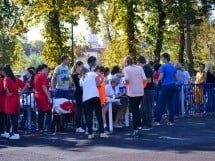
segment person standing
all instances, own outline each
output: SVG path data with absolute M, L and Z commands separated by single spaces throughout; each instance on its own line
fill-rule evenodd
M 86 118 L 89 135 L 88 134 L 88 139 L 90 139 L 94 138 L 94 135 L 92 134 L 93 116 L 93 112 L 94 110 L 98 121 L 99 126 L 100 136 L 101 137 L 105 138 L 108 137 L 104 132 L 104 130 L 102 116 L 101 101 L 100 103 L 99 95 L 97 87 L 101 84 L 99 84 L 99 79 L 98 75 L 94 72 L 90 71 L 90 72 L 87 71 L 89 70 L 84 67 L 83 66 L 81 73 L 82 76 L 80 80 L 80 85 L 83 89 L 83 100 L 86 112 Z
M 3 85 L 4 80 L 4 76 L 2 72 L 3 72 L 3 68 L 1 66 L 0 69 L 0 134 L 3 138 L 4 136 L 4 134 L 6 125 L 6 121 L 5 106 L 5 98 L 4 83 Z
M 169 122 L 166 124 L 172 126 L 174 125 L 174 108 L 175 103 L 174 103 L 176 91 L 176 73 L 177 71 L 175 67 L 171 62 L 170 64 L 170 55 L 167 53 L 165 53 L 161 55 L 161 59 L 164 63 L 160 68 L 160 73 L 157 84 L 158 85 L 160 81 L 161 83 L 160 96 L 158 102 L 157 108 L 155 114 L 155 120 L 154 125 L 156 126 L 160 125 L 160 123 L 161 119 L 166 107 L 167 107 L 168 104 L 169 112 Z
M 69 66 L 69 56 L 67 55 L 62 55 L 61 58 L 61 64 L 59 65 L 54 69 L 54 73 L 52 77 L 51 82 L 52 89 L 55 94 L 55 98 L 64 98 L 71 99 L 71 93 L 70 89 L 71 85 L 71 78 L 69 69 L 68 64 Z
M 96 66 L 96 57 L 94 56 L 90 56 L 87 61 L 87 62 L 88 63 L 83 66 L 89 71 L 87 72 L 91 71 L 94 71 L 94 69 Z
M 25 83 L 19 79 L 15 77 L 15 76 L 9 65 L 5 65 L 3 68 L 4 82 L 3 81 L 4 86 L 5 94 L 6 92 L 5 101 L 5 113 L 7 118 L 6 121 L 6 131 L 3 135 L 3 137 L 8 138 L 13 140 L 17 140 L 20 139 L 20 136 L 18 132 L 18 115 L 20 111 L 20 101 L 19 90 L 22 89 L 22 91 L 25 87 Z M 10 132 L 12 126 L 12 134 L 10 137 Z
M 80 77 L 81 70 L 83 66 L 84 65 L 82 61 L 77 61 L 73 67 L 71 73 L 72 77 L 75 87 L 75 91 L 74 93 L 76 104 L 77 115 L 76 120 L 76 132 L 78 133 L 82 133 L 86 131 L 82 128 L 82 124 L 81 122 L 84 110 L 84 107 L 82 99 L 83 91 L 81 87 L 80 86 L 80 82 L 79 84 L 80 79 L 81 75 Z
M 150 65 L 148 64 L 146 64 L 146 60 L 144 56 L 139 56 L 137 61 L 138 63 L 143 69 L 147 78 L 147 84 L 145 88 L 144 89 L 144 93 L 141 104 L 141 108 L 142 122 L 143 130 L 147 130 L 151 129 L 152 125 L 152 111 L 154 104 L 154 93 L 155 87 L 153 81 L 153 72 Z
M 52 112 L 51 103 L 51 98 L 49 90 L 49 84 L 48 77 L 49 69 L 47 65 L 45 64 L 43 64 L 38 66 L 38 69 L 34 79 L 34 85 L 35 95 L 35 99 L 38 111 L 38 125 L 40 134 L 43 134 L 44 132 L 51 133 L 50 131 L 51 127 Z M 48 131 L 44 131 L 45 129 L 44 125 L 45 113 L 46 115 L 46 127 Z
M 139 135 L 139 131 L 137 130 L 141 128 L 141 119 L 139 106 L 140 106 L 142 98 L 144 94 L 144 89 L 143 85 L 146 80 L 147 80 L 144 72 L 142 68 L 141 67 L 134 64 L 132 58 L 128 56 L 125 59 L 125 64 L 126 66 L 123 71 L 125 77 L 124 77 L 127 88 L 127 95 L 129 99 L 129 110 L 133 111 L 132 112 L 133 120 L 133 125 L 134 131 L 131 135 L 134 137 L 138 137 Z

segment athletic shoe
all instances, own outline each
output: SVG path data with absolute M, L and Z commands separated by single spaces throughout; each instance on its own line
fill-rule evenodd
M 174 126 L 175 125 L 174 122 L 168 122 L 167 125 L 170 126 Z
M 88 137 L 88 139 L 93 139 L 94 137 L 94 135 L 93 134 L 89 134 Z
M 161 125 L 160 122 L 155 122 L 154 121 L 153 126 L 160 126 Z
M 18 134 L 14 134 L 10 137 L 9 138 L 9 139 L 14 140 L 19 140 L 20 139 L 20 135 Z
M 139 137 L 139 133 L 138 130 L 134 130 L 134 131 L 135 132 L 131 133 L 131 137 L 138 138 Z
M 84 133 L 86 131 L 80 127 L 78 128 L 76 128 L 76 133 Z
M 109 136 L 105 133 L 100 133 L 100 138 L 109 138 Z
M 5 138 L 9 138 L 10 136 L 10 134 L 6 132 L 5 131 L 2 135 L 1 133 L 1 137 Z

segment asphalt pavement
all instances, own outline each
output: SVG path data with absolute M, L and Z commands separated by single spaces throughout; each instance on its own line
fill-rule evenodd
M 74 133 L 75 130 L 64 133 L 58 133 L 52 136 L 40 135 L 35 133 L 31 134 L 22 134 L 20 140 L 9 140 L 0 138 L 0 161 L 215 161 L 215 119 L 214 115 L 209 117 L 197 118 L 185 118 L 176 120 L 175 126 L 167 126 L 164 121 L 161 126 L 155 127 L 149 131 L 142 131 L 140 138 L 134 138 L 130 137 L 131 128 L 114 129 L 114 133 L 110 137 L 105 139 L 99 138 L 98 133 L 93 140 L 88 140 L 87 135 Z

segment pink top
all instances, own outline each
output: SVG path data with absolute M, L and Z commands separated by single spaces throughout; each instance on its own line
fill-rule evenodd
M 127 95 L 131 97 L 143 96 L 144 94 L 143 80 L 144 81 L 146 81 L 147 80 L 143 69 L 142 67 L 135 65 L 131 65 L 126 67 L 125 67 L 123 72 L 125 77 L 125 81 L 126 79 L 129 83 L 127 85 Z

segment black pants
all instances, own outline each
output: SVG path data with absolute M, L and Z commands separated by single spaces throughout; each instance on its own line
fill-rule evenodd
M 82 100 L 82 96 L 77 96 L 79 95 L 75 96 L 76 104 L 77 117 L 76 118 L 76 126 L 77 128 L 82 127 L 82 119 L 84 108 L 83 107 L 84 105 Z
M 18 134 L 18 114 L 7 114 L 6 117 L 6 132 L 9 133 L 10 133 L 11 126 L 12 124 L 13 129 L 12 129 L 14 134 Z
M 142 125 L 147 127 L 151 127 L 152 125 L 152 110 L 154 106 L 154 91 L 152 90 L 145 90 L 144 93 L 144 95 L 142 99 L 141 108 L 141 109 Z
M 5 132 L 6 122 L 6 114 L 4 112 L 0 112 L 0 134 L 1 134 Z
M 139 106 L 140 106 L 142 98 L 142 96 L 138 97 L 129 97 L 129 110 L 133 111 L 132 112 L 133 122 L 133 126 L 134 130 L 137 130 L 139 126 L 140 128 L 141 124 L 141 119 Z
M 40 131 L 45 129 L 50 130 L 51 128 L 52 113 L 52 111 L 50 110 L 46 111 L 38 110 L 38 126 Z M 44 127 L 44 125 L 45 113 L 46 115 L 45 126 L 47 127 Z
M 90 134 L 92 134 L 93 118 L 93 112 L 94 110 L 98 121 L 99 127 L 100 134 L 101 133 L 105 132 L 104 131 L 102 116 L 102 112 L 101 105 L 100 101 L 98 97 L 93 97 L 95 98 L 92 98 L 84 102 L 84 104 L 86 112 L 86 117 L 87 125 L 89 133 Z

